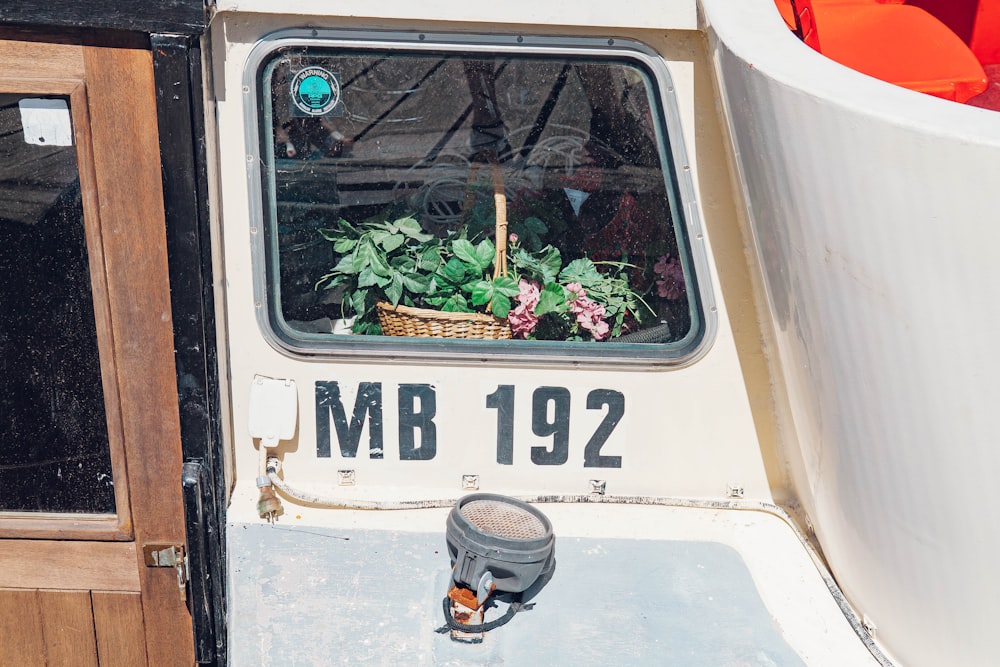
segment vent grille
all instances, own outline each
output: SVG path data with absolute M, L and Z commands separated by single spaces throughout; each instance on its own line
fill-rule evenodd
M 470 501 L 461 507 L 461 515 L 481 532 L 503 538 L 526 540 L 544 538 L 547 532 L 544 524 L 539 518 L 530 512 L 514 505 L 494 500 L 484 500 L 480 499 Z

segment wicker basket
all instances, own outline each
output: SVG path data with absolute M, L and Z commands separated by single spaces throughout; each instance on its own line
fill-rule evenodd
M 378 318 L 382 328 L 383 335 L 402 336 L 480 339 L 512 339 L 512 333 L 507 321 L 488 314 L 476 313 L 458 313 L 408 307 L 404 305 L 393 306 L 386 302 L 380 302 L 376 305 Z
M 507 321 L 486 313 L 459 313 L 409 307 L 404 305 L 395 306 L 386 302 L 378 302 L 376 308 L 383 335 L 399 336 L 479 339 L 512 339 L 512 331 Z M 506 255 L 507 227 L 506 200 L 502 175 L 498 164 L 491 162 L 496 216 L 494 277 L 507 276 Z M 475 176 L 479 165 L 473 165 L 469 179 Z

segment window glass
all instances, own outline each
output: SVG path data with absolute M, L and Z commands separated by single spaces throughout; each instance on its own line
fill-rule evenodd
M 269 321 L 279 338 L 319 342 L 331 346 L 387 335 L 445 335 L 508 338 L 530 350 L 534 341 L 554 341 L 565 355 L 613 343 L 633 343 L 638 355 L 688 351 L 703 328 L 656 78 L 640 60 L 621 56 L 501 54 L 308 47 L 279 47 L 262 61 L 257 80 Z
M 45 106 L 49 100 L 26 99 L 21 96 L 0 94 L 0 307 L 0 430 L 0 511 L 114 513 L 115 504 L 95 318 L 75 147 L 70 144 L 67 107 L 62 141 L 44 129 L 30 134 L 22 126 L 22 102 Z M 38 118 L 60 111 L 44 109 Z

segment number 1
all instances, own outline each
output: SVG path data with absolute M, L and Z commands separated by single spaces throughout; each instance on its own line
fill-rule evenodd
M 514 385 L 500 385 L 495 392 L 486 397 L 486 407 L 497 409 L 497 463 L 503 465 L 513 465 L 513 438 L 514 416 Z

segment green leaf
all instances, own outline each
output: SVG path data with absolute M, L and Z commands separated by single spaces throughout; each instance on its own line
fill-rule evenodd
M 357 273 L 354 254 L 345 255 L 331 271 L 331 273 L 348 274 L 353 274 Z
M 331 241 L 335 241 L 347 238 L 356 240 L 361 235 L 349 222 L 342 218 L 340 218 L 335 228 L 331 229 L 319 229 L 319 233 L 327 240 Z
M 472 285 L 471 291 L 471 300 L 474 305 L 480 306 L 489 303 L 494 297 L 494 286 L 490 281 L 481 280 Z
M 401 255 L 392 258 L 389 263 L 392 268 L 405 273 L 412 273 L 416 271 L 417 267 L 416 261 L 412 257 Z
M 466 299 L 460 294 L 454 294 L 441 306 L 441 310 L 445 312 L 473 312 L 468 306 Z
M 406 217 L 398 220 L 391 224 L 390 228 L 420 242 L 425 242 L 435 238 L 430 234 L 424 233 L 420 223 L 415 219 L 411 217 Z
M 414 273 L 401 273 L 402 283 L 407 291 L 417 294 L 424 294 L 429 291 L 431 283 L 430 277 Z
M 384 256 L 375 251 L 373 251 L 370 256 L 370 265 L 372 269 L 378 276 L 389 277 L 392 275 L 392 269 L 389 265 Z
M 480 268 L 475 249 L 472 243 L 465 239 L 456 239 L 452 244 L 452 249 L 456 257 L 467 263 Z
M 374 272 L 371 267 L 367 267 L 362 270 L 358 277 L 358 287 L 370 287 L 376 285 L 378 276 Z
M 317 290 L 321 289 L 328 290 L 333 289 L 346 281 L 346 277 L 343 275 L 336 275 L 332 273 L 325 274 L 315 285 L 313 289 Z
M 506 319 L 511 308 L 511 302 L 509 298 L 501 294 L 496 294 L 492 301 L 492 309 L 495 316 L 502 319 Z
M 357 245 L 358 241 L 354 239 L 348 239 L 340 238 L 335 241 L 334 246 L 334 251 L 338 254 L 343 254 L 351 252 Z
M 466 274 L 466 266 L 459 258 L 451 258 L 439 271 L 439 275 L 451 282 L 455 284 L 460 284 L 464 281 Z
M 501 276 L 493 279 L 493 288 L 495 292 L 510 297 L 514 297 L 520 294 L 520 290 L 518 284 L 513 278 L 506 276 Z
M 394 306 L 398 305 L 399 301 L 402 296 L 403 288 L 403 283 L 401 278 L 398 274 L 392 277 L 394 278 L 391 282 L 385 289 L 385 294 L 387 298 Z
M 532 278 L 544 284 L 556 282 L 556 278 L 561 267 L 562 258 L 559 250 L 551 246 L 547 246 L 542 251 L 533 254 L 520 247 L 512 255 L 513 263 Z
M 543 255 L 541 259 L 541 263 L 543 271 L 544 283 L 548 284 L 554 282 L 562 265 L 562 260 L 560 251 L 556 248 L 552 246 L 547 246 L 541 251 Z
M 563 282 L 578 282 L 583 284 L 584 286 L 604 280 L 604 278 L 597 269 L 593 262 L 588 258 L 582 258 L 571 261 L 560 273 L 559 280 Z
M 372 255 L 376 253 L 369 238 L 365 239 L 358 244 L 353 253 L 354 271 L 358 273 L 370 265 Z
M 428 296 L 422 300 L 428 305 L 436 308 L 443 309 L 443 305 L 448 301 L 450 297 L 438 294 L 440 295 Z
M 391 234 L 383 238 L 380 244 L 386 253 L 390 253 L 397 249 L 405 243 L 406 237 L 401 234 Z
M 366 312 L 366 299 L 368 294 L 368 290 L 361 290 L 359 289 L 351 294 L 350 302 L 356 316 L 360 318 L 364 316 Z
M 490 239 L 485 239 L 476 246 L 475 250 L 476 262 L 480 269 L 484 270 L 491 266 L 495 259 L 496 253 L 496 249 L 493 243 Z
M 436 246 L 427 248 L 420 253 L 419 262 L 420 269 L 426 271 L 434 271 L 441 265 L 441 248 Z
M 556 313 L 564 311 L 566 307 L 567 297 L 566 291 L 561 285 L 554 283 L 549 283 L 541 290 L 538 303 L 535 308 L 535 314 L 539 316 L 550 313 Z
M 526 230 L 538 235 L 545 234 L 548 230 L 548 228 L 543 221 L 536 217 L 532 216 L 527 218 L 521 223 Z

